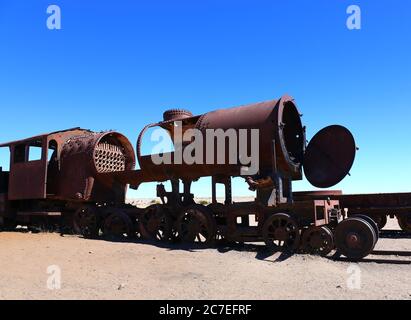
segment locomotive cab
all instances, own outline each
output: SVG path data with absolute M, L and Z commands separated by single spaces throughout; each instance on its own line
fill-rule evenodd
M 116 132 L 94 132 L 78 128 L 65 130 L 41 135 L 0 145 L 2 149 L 9 148 L 10 172 L 0 171 L 0 224 L 4 224 L 6 218 L 14 223 L 30 224 L 34 221 L 43 221 L 60 217 L 69 216 L 79 207 L 85 203 L 93 205 L 100 202 L 111 203 L 125 203 L 126 185 L 109 185 L 103 180 L 97 179 L 97 174 L 101 172 L 109 172 L 134 169 L 135 157 L 133 148 L 127 138 Z

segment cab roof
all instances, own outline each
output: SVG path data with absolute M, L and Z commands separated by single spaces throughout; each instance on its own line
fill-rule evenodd
M 87 129 L 83 129 L 79 127 L 74 127 L 76 128 L 72 128 L 64 130 L 47 133 L 27 138 L 20 140 L 13 141 L 1 144 L 0 143 L 0 147 L 9 147 L 14 145 L 23 144 L 30 141 L 37 140 L 43 140 L 43 138 L 58 134 L 72 132 L 70 131 L 74 131 L 93 132 Z

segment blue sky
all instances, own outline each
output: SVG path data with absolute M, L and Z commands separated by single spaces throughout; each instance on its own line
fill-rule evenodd
M 141 128 L 146 124 L 160 120 L 163 110 L 176 107 L 187 108 L 197 115 L 214 109 L 278 98 L 285 93 L 294 96 L 302 113 L 309 138 L 326 125 L 341 124 L 352 130 L 360 150 L 350 176 L 336 187 L 348 193 L 411 191 L 411 146 L 409 133 L 411 113 L 411 2 L 404 0 L 378 1 L 346 0 L 279 1 L 207 0 L 93 1 L 89 0 L 17 1 L 0 0 L 0 99 L 1 121 L 0 142 L 80 125 L 95 130 L 115 129 L 127 135 L 134 144 Z M 351 31 L 346 28 L 346 8 L 352 4 L 360 5 L 362 12 L 362 30 Z M 48 30 L 46 26 L 47 8 L 51 4 L 60 5 L 62 13 L 62 30 Z M 146 186 L 134 196 L 150 197 L 154 195 L 153 186 Z M 210 193 L 207 183 L 202 182 L 193 190 L 206 196 Z M 307 182 L 294 183 L 296 190 L 313 189 Z M 234 190 L 239 194 L 246 194 L 246 187 L 236 183 Z

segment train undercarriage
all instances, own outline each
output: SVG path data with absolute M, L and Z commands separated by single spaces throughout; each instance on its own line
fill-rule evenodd
M 178 242 L 195 245 L 204 248 L 217 246 L 221 244 L 248 243 L 264 243 L 268 250 L 291 253 L 303 253 L 326 256 L 335 251 L 351 260 L 359 260 L 372 253 L 379 237 L 382 218 L 397 211 L 398 221 L 404 232 L 409 233 L 410 217 L 405 207 L 389 208 L 374 207 L 355 211 L 342 206 L 348 204 L 347 199 L 352 200 L 352 196 L 343 196 L 341 192 L 294 193 L 294 201 L 271 207 L 266 206 L 262 200 L 264 196 L 258 193 L 255 201 L 245 202 L 232 202 L 230 179 L 225 179 L 226 195 L 224 203 L 217 202 L 214 184 L 212 202 L 207 205 L 196 203 L 190 191 L 191 182 L 185 184 L 184 193 L 179 191 L 179 180 L 172 180 L 172 190 L 168 193 L 162 183 L 157 186 L 157 194 L 162 203 L 150 204 L 147 208 L 138 208 L 132 205 L 99 203 L 73 203 L 44 201 L 36 204 L 24 204 L 31 210 L 25 211 L 11 202 L 11 210 L 15 212 L 13 218 L 3 218 L 1 222 L 4 228 L 14 228 L 19 224 L 28 226 L 31 230 L 54 231 L 79 234 L 86 238 L 102 238 L 116 240 L 129 240 L 146 239 L 173 243 Z M 389 198 L 400 198 L 404 204 L 405 195 L 391 194 Z M 356 197 L 363 200 L 376 195 L 362 195 Z

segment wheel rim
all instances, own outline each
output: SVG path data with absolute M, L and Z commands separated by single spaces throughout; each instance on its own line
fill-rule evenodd
M 374 219 L 369 216 L 360 214 L 352 217 L 354 218 L 356 217 L 366 221 L 367 222 L 371 225 L 374 230 L 376 237 L 376 243 L 379 239 L 379 234 L 380 228 L 379 230 L 378 223 Z
M 172 237 L 172 223 L 171 218 L 167 210 L 160 205 L 154 205 L 147 208 L 143 214 L 139 222 L 140 230 L 143 237 L 149 239 L 155 239 L 161 241 L 169 241 Z
M 120 212 L 116 212 L 109 215 L 106 219 L 104 225 L 104 234 L 109 237 L 120 238 L 132 237 L 133 233 L 133 228 L 132 223 L 129 217 L 124 213 Z
M 212 243 L 216 236 L 216 228 L 213 217 L 211 213 L 207 208 L 201 206 L 192 206 L 182 212 L 179 217 L 177 221 L 177 230 L 179 238 L 184 242 L 191 243 L 208 244 Z
M 266 244 L 270 249 L 279 250 L 294 250 L 299 246 L 300 235 L 299 228 L 297 224 L 294 219 L 290 216 L 286 214 L 275 214 L 268 218 L 264 225 L 263 230 L 263 237 Z
M 227 239 L 227 229 L 228 228 L 224 227 L 227 223 L 226 213 L 227 209 L 228 208 L 224 205 L 220 203 L 212 203 L 207 206 L 207 207 L 213 214 L 214 218 L 216 222 L 216 240 L 221 242 L 225 242 Z
M 372 252 L 377 240 L 373 226 L 369 224 L 366 220 L 359 218 L 350 218 L 345 220 L 338 225 L 335 232 L 336 245 L 339 252 L 348 258 L 358 260 L 363 258 Z
M 311 227 L 304 232 L 303 237 L 303 250 L 308 253 L 318 255 L 325 256 L 329 254 L 334 248 L 334 237 L 332 232 L 326 225 L 321 227 Z
M 82 235 L 87 238 L 90 238 L 98 236 L 99 230 L 99 221 L 97 213 L 95 209 L 90 207 L 84 207 L 77 210 L 74 216 L 74 228 L 76 232 Z

